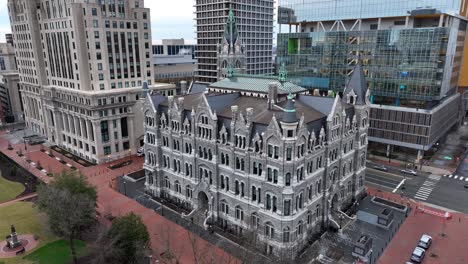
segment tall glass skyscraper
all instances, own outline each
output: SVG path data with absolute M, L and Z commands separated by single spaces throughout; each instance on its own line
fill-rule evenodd
M 358 59 L 362 61 L 371 93 L 371 125 L 369 139 L 374 142 L 374 147 L 382 144 L 419 150 L 417 155 L 420 160 L 424 151 L 430 149 L 459 119 L 459 101 L 457 91 L 459 85 L 467 25 L 466 16 L 468 5 L 464 0 L 446 1 L 440 0 L 280 0 L 278 15 L 280 30 L 288 27 L 288 32 L 279 32 L 278 38 L 277 62 L 286 66 L 293 82 L 317 92 L 326 93 L 330 91 L 341 92 Z

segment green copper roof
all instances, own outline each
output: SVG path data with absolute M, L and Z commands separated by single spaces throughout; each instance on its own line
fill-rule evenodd
M 282 83 L 278 82 L 278 77 L 274 76 L 259 76 L 249 75 L 235 74 L 230 78 L 226 78 L 210 85 L 209 88 L 218 88 L 223 89 L 244 91 L 261 93 L 268 94 L 269 86 L 272 83 L 278 83 L 278 94 L 300 93 L 308 90 L 304 88 L 287 81 Z
M 239 34 L 238 33 L 237 24 L 236 24 L 234 12 L 231 10 L 230 9 L 229 14 L 226 23 L 224 31 L 224 37 L 232 48 L 237 39 Z

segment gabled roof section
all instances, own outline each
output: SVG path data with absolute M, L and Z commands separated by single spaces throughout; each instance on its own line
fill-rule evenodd
M 246 92 L 252 92 L 257 93 L 268 94 L 269 84 L 275 82 L 278 84 L 278 94 L 286 95 L 290 92 L 293 94 L 305 92 L 308 90 L 296 85 L 290 82 L 278 82 L 278 78 L 274 76 L 255 76 L 238 74 L 234 74 L 234 76 L 230 78 L 226 78 L 210 85 L 209 88 L 214 88 Z
M 355 102 L 356 105 L 365 105 L 366 103 L 366 96 L 368 88 L 367 85 L 367 81 L 365 77 L 361 61 L 359 59 L 350 78 L 343 93 L 343 98 L 345 98 L 350 94 L 354 93 L 356 95 Z
M 299 95 L 298 100 L 300 102 L 310 107 L 312 107 L 319 111 L 323 114 L 328 116 L 331 113 L 334 101 L 334 98 L 328 97 L 309 96 L 307 95 Z
M 151 100 L 153 104 L 153 105 L 157 110 L 157 106 L 163 102 L 167 101 L 167 98 L 165 96 L 158 94 L 153 94 L 155 95 L 151 95 Z

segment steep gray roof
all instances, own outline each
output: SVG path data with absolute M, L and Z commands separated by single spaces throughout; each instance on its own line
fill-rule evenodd
M 365 100 L 367 91 L 368 90 L 367 83 L 362 66 L 361 61 L 359 60 L 354 69 L 354 71 L 351 76 L 349 80 L 343 93 L 344 97 L 344 98 L 353 91 L 356 95 L 356 99 L 355 104 L 358 105 L 362 105 L 366 104 Z
M 298 100 L 299 101 L 304 104 L 314 108 L 319 111 L 323 114 L 325 115 L 329 115 L 331 113 L 334 101 L 334 98 L 330 97 L 309 96 L 305 95 L 299 95 Z
M 196 83 L 193 83 L 192 88 L 191 86 L 190 94 L 200 93 L 204 93 L 206 91 L 207 85 L 198 83 L 194 82 Z

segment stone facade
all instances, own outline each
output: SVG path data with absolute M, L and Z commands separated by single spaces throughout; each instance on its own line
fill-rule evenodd
M 165 98 L 159 95 L 148 96 L 143 107 L 145 118 L 145 151 L 146 189 L 152 195 L 169 199 L 193 209 L 192 214 L 200 210 L 207 213 L 205 222 L 211 222 L 239 234 L 254 233 L 267 253 L 296 252 L 305 245 L 312 234 L 330 225 L 338 225 L 331 213 L 350 205 L 363 193 L 369 109 L 369 91 L 357 91 L 365 86 L 350 82 L 342 98 L 315 97 L 298 93 L 285 96 L 275 83 L 271 84 L 267 94 L 256 96 L 243 95 L 239 92 L 219 93 L 212 92 Z

